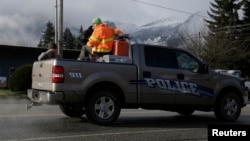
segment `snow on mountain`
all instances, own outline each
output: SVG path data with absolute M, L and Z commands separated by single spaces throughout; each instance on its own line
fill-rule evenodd
M 169 26 L 173 26 L 173 27 L 179 24 L 180 23 L 182 22 L 180 21 L 176 18 L 170 17 L 168 18 L 161 19 L 145 24 L 140 27 L 143 28 L 149 28 L 160 27 L 168 25 Z
M 180 31 L 186 33 L 190 35 L 197 34 L 199 32 L 205 32 L 207 29 L 205 19 L 208 19 L 206 12 L 207 11 L 199 11 L 192 15 L 185 21 L 180 25 L 179 30 Z
M 171 18 L 172 19 L 168 18 L 164 19 L 161 19 L 141 26 L 139 30 L 133 33 L 132 34 L 132 35 L 137 43 L 155 44 L 157 44 L 166 45 L 166 41 L 164 41 L 171 37 L 170 36 L 176 32 L 175 27 L 177 27 L 180 23 L 177 22 Z
M 182 22 L 179 20 L 174 18 L 170 18 L 160 19 L 156 21 L 151 22 L 140 27 L 139 26 L 137 31 L 131 33 L 131 36 L 133 36 L 136 42 L 139 43 L 153 44 L 160 45 L 165 45 L 174 47 L 178 47 L 182 44 L 181 41 L 181 36 L 191 36 L 195 34 L 197 35 L 198 32 L 205 32 L 207 29 L 205 25 L 204 17 L 205 19 L 206 17 L 206 12 L 204 11 L 200 11 L 190 16 L 186 21 Z

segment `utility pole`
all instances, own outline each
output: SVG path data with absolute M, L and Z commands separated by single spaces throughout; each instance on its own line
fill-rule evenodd
M 58 5 L 57 0 L 56 1 L 55 10 L 56 8 L 55 13 L 55 34 L 54 41 L 57 45 L 58 39 L 57 26 L 58 22 L 57 21 L 57 14 L 58 16 L 57 9 Z
M 58 42 L 57 40 L 58 54 L 58 58 L 63 58 L 63 47 L 62 49 L 63 37 L 62 39 L 63 35 L 63 0 L 57 0 L 57 36 L 58 36 L 57 38 Z

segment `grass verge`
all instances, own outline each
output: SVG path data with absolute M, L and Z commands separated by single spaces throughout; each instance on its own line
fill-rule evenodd
M 19 97 L 25 97 L 26 96 L 26 92 L 15 92 L 8 89 L 0 89 L 0 97 L 6 97 L 10 96 Z

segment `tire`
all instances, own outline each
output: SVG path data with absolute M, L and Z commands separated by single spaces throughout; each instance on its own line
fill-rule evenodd
M 89 98 L 86 110 L 86 114 L 87 118 L 96 124 L 101 125 L 109 125 L 115 122 L 119 116 L 120 114 L 121 109 L 120 102 L 117 96 L 115 96 L 112 92 L 105 90 L 101 90 L 97 92 L 93 95 L 93 96 Z
M 82 107 L 73 107 L 62 105 L 60 105 L 60 109 L 62 112 L 63 113 L 68 116 L 71 117 L 80 117 L 84 115 L 85 113 L 85 109 L 84 111 Z
M 233 91 L 227 91 L 216 103 L 214 111 L 216 118 L 222 121 L 231 122 L 237 120 L 241 113 L 241 102 L 239 96 Z
M 190 109 L 186 110 L 181 110 L 176 112 L 179 113 L 181 115 L 189 116 L 193 114 L 195 110 Z

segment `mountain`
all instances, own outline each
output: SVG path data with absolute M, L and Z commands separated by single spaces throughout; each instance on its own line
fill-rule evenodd
M 205 12 L 199 12 L 191 16 L 184 22 L 172 17 L 170 18 L 165 18 L 150 22 L 140 26 L 130 23 L 126 23 L 110 21 L 105 21 L 108 25 L 116 27 L 120 29 L 125 33 L 129 33 L 132 38 L 132 41 L 138 43 L 154 44 L 161 45 L 165 45 L 169 46 L 178 47 L 182 44 L 180 39 L 184 36 L 187 37 L 193 34 L 197 34 L 199 31 L 204 30 L 204 17 L 196 15 L 205 15 Z M 1 22 L 0 23 L 0 33 L 1 31 L 0 40 L 0 44 L 23 46 L 31 46 L 36 47 L 42 35 L 41 34 L 42 31 L 45 30 L 47 21 L 45 21 L 47 18 L 41 15 L 32 15 L 14 14 L 10 16 L 4 16 L 0 15 Z M 67 26 L 71 29 L 71 33 L 77 37 L 79 33 L 79 28 L 81 27 L 77 27 Z
M 186 21 L 182 22 L 179 20 L 175 18 L 171 18 L 159 19 L 159 20 L 144 24 L 144 25 L 140 26 L 136 26 L 131 24 L 127 24 L 115 23 L 115 25 L 124 31 L 124 32 L 129 33 L 135 43 L 140 43 L 159 45 L 165 45 L 173 47 L 180 47 L 182 44 L 183 38 L 190 38 L 194 36 L 194 35 L 198 35 L 199 32 L 205 32 L 207 29 L 204 20 L 206 13 L 205 11 L 200 11 L 190 16 Z
M 180 25 L 179 30 L 184 33 L 186 33 L 190 35 L 193 35 L 198 33 L 199 32 L 205 32 L 207 29 L 206 24 L 204 20 L 204 19 L 208 19 L 206 12 L 207 11 L 199 11 L 192 15 L 185 21 Z
M 154 44 L 167 45 L 167 40 L 173 35 L 176 33 L 176 27 L 178 27 L 181 23 L 171 18 L 165 18 L 167 19 L 162 19 L 143 25 L 136 31 L 132 33 L 131 34 L 131 35 L 135 41 L 135 42 L 139 43 Z

